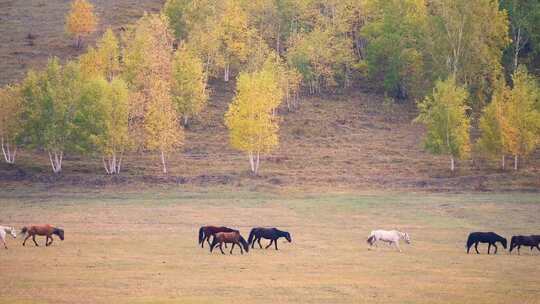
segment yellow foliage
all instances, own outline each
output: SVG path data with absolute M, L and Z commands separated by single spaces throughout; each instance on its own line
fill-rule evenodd
M 78 41 L 77 46 L 80 46 L 81 38 L 84 36 L 86 36 L 95 31 L 97 23 L 97 18 L 94 13 L 92 4 L 85 0 L 74 0 L 71 4 L 71 9 L 69 13 L 66 17 L 66 21 L 65 30 L 70 36 L 77 37 Z
M 230 132 L 230 140 L 233 147 L 239 150 L 247 152 L 251 158 L 253 154 L 269 152 L 278 145 L 279 141 L 278 134 L 278 119 L 273 113 L 282 100 L 283 92 L 279 86 L 275 73 L 270 69 L 264 69 L 259 72 L 255 72 L 250 74 L 242 73 L 239 77 L 237 84 L 237 94 L 233 101 L 230 105 L 225 117 L 225 122 Z

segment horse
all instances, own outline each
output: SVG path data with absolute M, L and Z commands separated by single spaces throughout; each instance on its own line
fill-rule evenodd
M 210 244 L 211 246 L 210 240 L 209 240 L 211 236 L 215 236 L 216 233 L 223 232 L 238 232 L 238 230 L 222 226 L 221 227 L 211 226 L 201 226 L 199 230 L 199 243 L 201 246 L 201 248 L 204 248 L 204 241 L 206 240 L 209 246 Z M 226 244 L 225 247 L 227 248 Z
M 390 246 L 395 245 L 399 252 L 402 252 L 399 246 L 399 240 L 402 239 L 408 244 L 411 242 L 408 233 L 395 230 L 388 231 L 384 230 L 373 230 L 370 234 L 366 242 L 371 246 L 375 245 L 377 248 L 376 242 L 381 241 L 389 243 Z
M 275 250 L 278 250 L 277 244 L 277 240 L 281 237 L 286 238 L 289 243 L 293 241 L 292 240 L 289 232 L 280 230 L 276 228 L 266 228 L 258 227 L 252 229 L 248 238 L 248 245 L 250 244 L 253 249 L 256 240 L 262 250 L 262 246 L 260 242 L 261 238 L 268 239 L 272 241 L 264 248 L 268 249 L 274 242 Z
M 7 234 L 9 234 L 14 238 L 18 237 L 17 236 L 15 228 L 12 227 L 0 226 L 0 239 L 4 245 L 5 249 L 8 249 L 6 242 L 6 238 Z
M 488 243 L 488 254 L 490 254 L 490 249 L 492 245 L 496 248 L 494 254 L 497 254 L 497 249 L 496 242 L 500 242 L 505 250 L 507 247 L 507 240 L 503 237 L 493 232 L 471 232 L 468 237 L 466 246 L 467 250 L 467 254 L 469 254 L 469 251 L 473 244 L 478 255 L 479 253 L 477 247 L 479 243 Z
M 537 248 L 540 252 L 540 235 L 533 235 L 527 236 L 519 235 L 517 236 L 512 236 L 510 244 L 509 252 L 511 253 L 513 249 L 517 247 L 518 255 L 520 254 L 520 247 L 523 246 L 529 246 L 532 252 L 533 248 Z
M 46 236 L 46 246 L 50 246 L 53 242 L 53 238 L 52 235 L 57 235 L 63 242 L 64 238 L 64 230 L 53 226 L 48 224 L 43 225 L 35 225 L 23 227 L 21 231 L 22 236 L 27 235 L 23 242 L 24 247 L 28 238 L 32 237 L 33 243 L 34 241 L 35 246 L 39 246 L 35 238 L 36 235 L 42 236 Z M 50 243 L 49 241 L 50 238 Z
M 231 255 L 235 245 L 239 245 L 242 255 L 243 253 L 242 245 L 247 253 L 249 250 L 249 245 L 246 241 L 237 230 L 232 232 L 219 232 L 215 234 L 212 242 L 210 246 L 210 252 L 214 251 L 213 250 L 218 244 L 222 254 L 225 254 L 222 248 L 222 243 L 231 243 L 233 244 L 231 248 L 230 253 Z

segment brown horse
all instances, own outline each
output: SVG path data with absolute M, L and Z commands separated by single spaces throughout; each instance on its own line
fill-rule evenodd
M 28 238 L 32 237 L 32 239 L 35 244 L 35 246 L 39 246 L 35 238 L 36 235 L 42 236 L 46 236 L 46 246 L 50 246 L 53 242 L 52 234 L 56 234 L 63 242 L 64 238 L 64 230 L 53 226 L 48 224 L 44 225 L 37 225 L 27 226 L 22 228 L 21 233 L 23 235 L 27 234 L 27 235 L 23 242 L 24 247 Z M 50 243 L 49 241 L 50 238 Z
M 212 242 L 210 246 L 210 252 L 214 251 L 213 250 L 218 244 L 222 254 L 225 254 L 222 248 L 222 243 L 231 243 L 233 244 L 231 248 L 230 253 L 231 255 L 235 245 L 239 245 L 242 255 L 243 253 L 242 245 L 247 253 L 249 250 L 249 246 L 246 240 L 242 237 L 238 231 L 233 232 L 220 232 L 215 234 Z
M 205 240 L 209 245 L 211 245 L 210 238 L 211 237 L 220 232 L 238 232 L 238 230 L 237 230 L 222 226 L 221 227 L 211 226 L 201 226 L 199 230 L 199 243 L 203 249 Z M 227 249 L 226 245 L 225 246 Z

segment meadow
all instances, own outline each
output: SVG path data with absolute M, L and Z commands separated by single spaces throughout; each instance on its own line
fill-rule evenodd
M 540 278 L 537 274 L 540 252 L 522 248 L 521 256 L 508 254 L 500 245 L 497 256 L 485 254 L 488 247 L 481 245 L 481 255 L 465 253 L 464 244 L 469 231 L 495 231 L 508 238 L 513 234 L 539 233 L 540 199 L 536 193 L 465 193 L 381 192 L 305 193 L 257 192 L 221 189 L 190 190 L 182 188 L 96 189 L 31 187 L 4 187 L 0 192 L 0 223 L 14 225 L 19 228 L 30 223 L 52 223 L 66 228 L 66 239 L 62 242 L 55 237 L 52 247 L 44 247 L 44 238 L 39 238 L 40 248 L 29 242 L 23 247 L 21 238 L 8 239 L 9 250 L 0 250 L 0 303 L 326 303 L 538 303 L 540 295 Z M 211 254 L 197 245 L 197 228 L 207 224 L 225 225 L 238 228 L 245 237 L 252 226 L 275 226 L 291 232 L 293 243 L 280 239 L 279 251 L 255 249 L 246 254 L 221 255 L 218 250 Z M 409 232 L 413 242 L 409 245 L 402 244 L 403 254 L 385 245 L 370 251 L 365 241 L 370 231 L 375 228 L 398 229 Z

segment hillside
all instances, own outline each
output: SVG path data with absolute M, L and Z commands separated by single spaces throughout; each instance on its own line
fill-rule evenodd
M 234 93 L 234 84 L 215 81 L 211 83 L 212 96 L 208 107 L 199 119 L 186 132 L 185 144 L 182 149 L 170 157 L 170 173 L 166 177 L 160 173 L 158 156 L 153 154 L 131 155 L 126 159 L 122 174 L 116 178 L 105 176 L 98 157 L 67 155 L 62 175 L 53 177 L 44 153 L 37 151 L 21 151 L 16 167 L 0 164 L 0 182 L 7 184 L 26 182 L 40 182 L 61 185 L 101 186 L 110 184 L 137 185 L 141 183 L 158 184 L 185 184 L 195 186 L 220 185 L 253 189 L 270 189 L 329 190 L 406 189 L 435 191 L 486 190 L 539 190 L 540 186 L 540 163 L 536 160 L 525 160 L 523 169 L 516 173 L 511 171 L 501 172 L 496 162 L 459 162 L 457 172 L 451 175 L 447 158 L 431 156 L 422 150 L 423 127 L 410 123 L 415 114 L 415 107 L 407 105 L 382 106 L 382 97 L 361 89 L 338 96 L 303 97 L 299 111 L 292 113 L 281 110 L 280 148 L 262 159 L 260 177 L 249 176 L 247 157 L 229 147 L 226 128 L 223 123 L 223 115 Z M 0 76 L 0 84 L 23 78 L 26 69 L 43 66 L 49 56 L 57 56 L 63 59 L 75 57 L 77 53 L 63 33 L 64 16 L 70 1 L 4 1 L 0 6 L 0 68 L 3 72 Z M 89 39 L 89 43 L 109 25 L 116 30 L 122 25 L 134 21 L 146 11 L 158 11 L 163 1 L 122 0 L 118 1 L 94 1 L 100 20 L 100 31 Z

